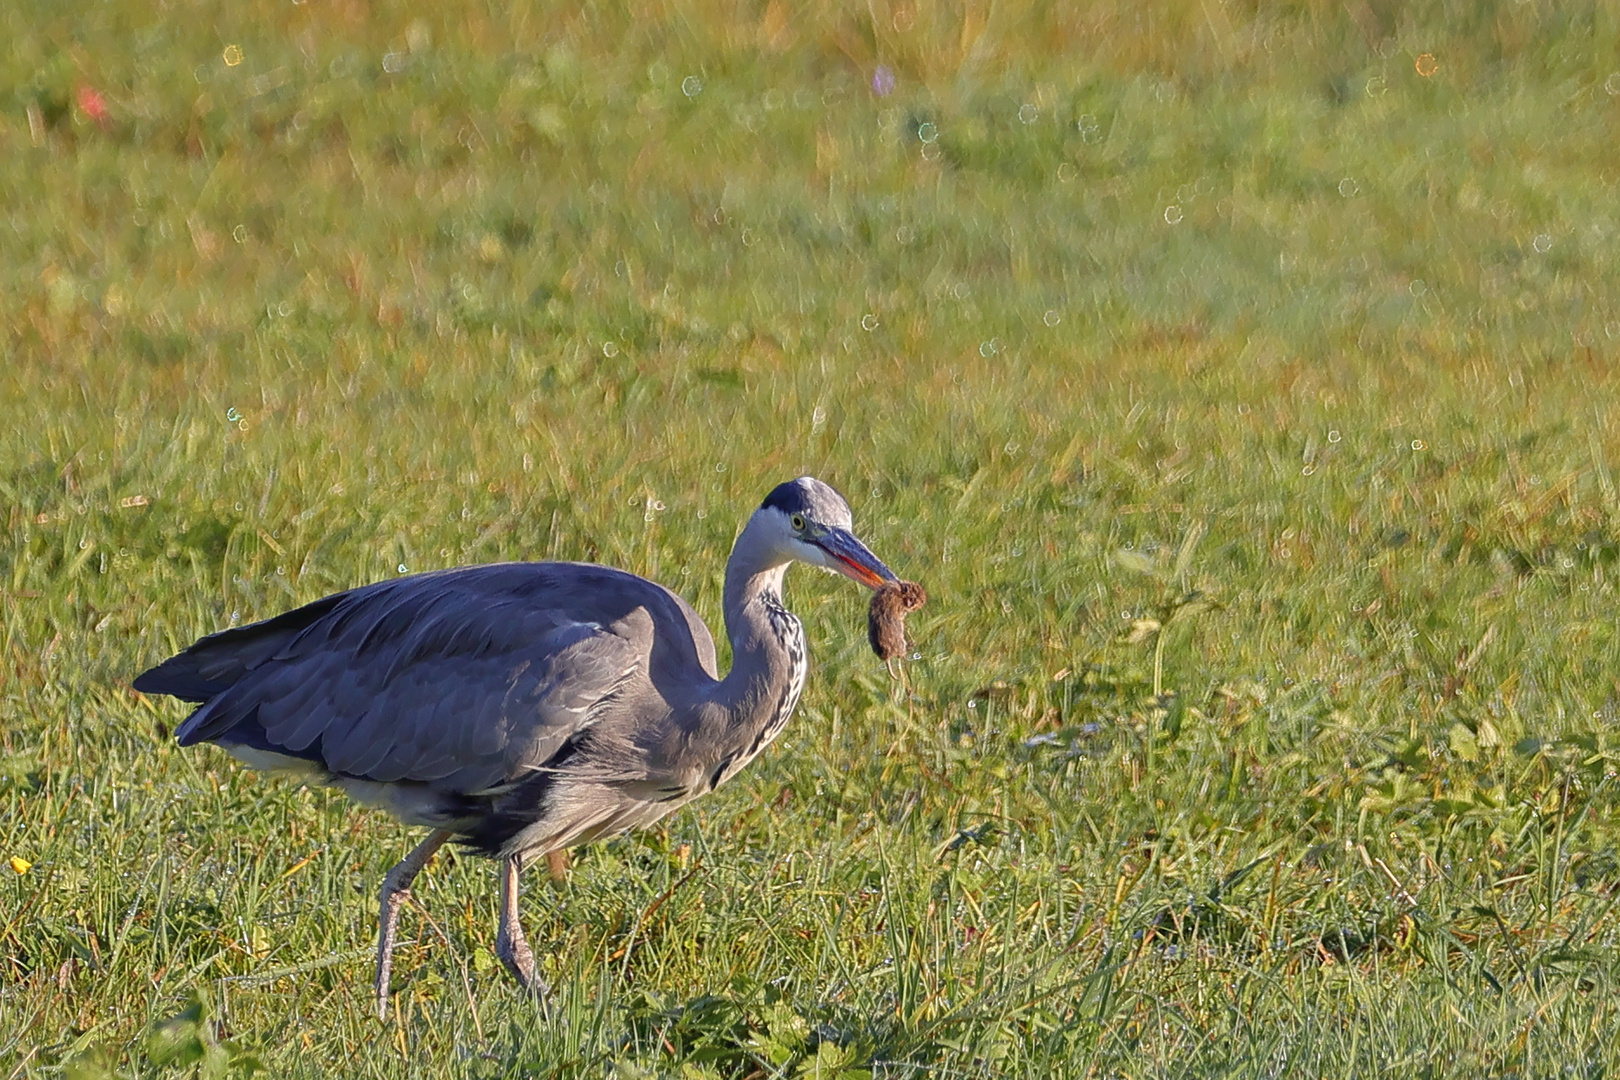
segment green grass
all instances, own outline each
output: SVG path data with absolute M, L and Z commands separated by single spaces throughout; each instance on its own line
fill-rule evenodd
M 1618 190 L 1620 12 L 1583 3 L 940 5 L 643 4 L 627 17 L 608 5 L 195 2 L 60 5 L 22 0 L 0 15 L 0 507 L 0 1076 L 484 1076 L 1614 1076 L 1620 1069 L 1619 629 Z M 507 983 L 493 960 L 494 868 L 451 853 L 430 866 L 404 919 L 394 1018 L 380 1026 L 369 1007 L 376 885 L 414 838 L 381 816 L 171 741 L 183 709 L 130 691 L 132 674 L 203 633 L 398 572 L 517 557 L 600 559 L 668 582 L 716 620 L 724 555 L 742 518 L 774 482 L 808 471 L 844 490 L 873 549 L 930 592 L 904 690 L 867 651 L 859 591 L 800 569 L 788 581 L 817 663 L 794 726 L 735 782 L 649 833 L 585 850 L 561 886 L 529 873 L 524 917 L 558 997 L 540 1009 Z

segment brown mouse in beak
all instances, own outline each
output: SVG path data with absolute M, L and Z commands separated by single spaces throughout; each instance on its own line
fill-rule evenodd
M 904 630 L 904 621 L 907 615 L 921 608 L 926 603 L 926 592 L 920 584 L 908 581 L 897 581 L 884 584 L 875 590 L 869 607 L 868 622 L 869 641 L 875 654 L 886 662 L 904 656 L 907 646 Z

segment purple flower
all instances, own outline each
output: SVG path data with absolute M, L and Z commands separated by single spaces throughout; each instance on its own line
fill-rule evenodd
M 896 78 L 892 69 L 886 66 L 879 65 L 875 70 L 871 80 L 871 86 L 874 93 L 881 97 L 887 96 L 895 90 Z

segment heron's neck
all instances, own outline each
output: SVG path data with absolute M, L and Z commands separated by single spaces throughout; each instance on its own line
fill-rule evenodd
M 739 538 L 727 566 L 723 606 L 727 634 L 732 647 L 732 666 L 717 688 L 715 703 L 725 709 L 734 728 L 753 731 L 754 751 L 775 735 L 796 703 L 808 666 L 802 627 L 782 603 L 781 591 L 787 563 L 763 548 L 747 528 Z

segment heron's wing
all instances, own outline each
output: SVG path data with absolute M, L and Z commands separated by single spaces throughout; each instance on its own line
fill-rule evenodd
M 492 589 L 472 575 L 398 580 L 325 600 L 261 624 L 204 639 L 141 679 L 159 693 L 176 681 L 198 692 L 226 684 L 176 732 L 184 745 L 204 740 L 242 744 L 316 762 L 333 773 L 383 782 L 416 781 L 447 791 L 470 793 L 496 787 L 544 764 L 575 734 L 595 721 L 645 665 L 636 644 L 600 625 L 572 617 L 537 596 Z

